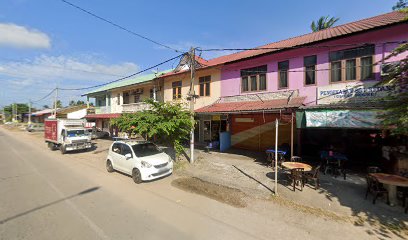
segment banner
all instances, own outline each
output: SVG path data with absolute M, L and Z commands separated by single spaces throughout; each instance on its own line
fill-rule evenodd
M 375 111 L 369 111 L 347 110 L 324 110 L 322 111 L 306 111 L 306 127 L 311 127 L 334 128 L 368 128 L 372 129 L 375 128 L 379 128 L 381 120 L 378 117 L 379 112 Z

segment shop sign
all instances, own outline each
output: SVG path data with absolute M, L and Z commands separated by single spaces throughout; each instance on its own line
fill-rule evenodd
M 221 121 L 221 115 L 212 115 L 211 118 L 211 120 L 216 121 Z
M 376 86 L 377 81 L 373 82 L 344 83 L 333 84 L 326 86 L 318 87 L 317 100 L 317 104 L 325 104 L 347 102 L 358 102 L 372 100 L 386 96 L 394 89 L 393 86 L 388 85 L 380 86 Z

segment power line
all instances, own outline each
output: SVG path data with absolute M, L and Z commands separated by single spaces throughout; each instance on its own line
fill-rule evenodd
M 59 90 L 84 90 L 99 87 L 103 86 L 116 82 L 129 78 L 135 76 L 139 74 L 155 68 L 159 66 L 169 62 L 180 57 L 184 55 L 186 53 L 184 53 L 177 56 L 160 63 L 153 66 L 140 71 L 135 73 L 118 79 L 105 83 L 92 86 L 88 87 L 76 88 L 59 88 Z
M 154 40 L 142 35 L 135 32 L 119 25 L 105 18 L 99 16 L 81 7 L 70 2 L 65 0 L 61 0 L 61 1 L 90 15 L 94 17 L 120 29 L 138 37 L 144 39 L 153 43 L 157 45 L 161 46 L 179 53 L 182 52 L 184 52 L 177 49 L 176 49 L 164 44 L 158 42 Z
M 31 101 L 32 103 L 36 103 L 41 101 L 47 98 L 56 91 L 57 88 L 54 88 L 52 91 L 40 99 L 39 100 Z

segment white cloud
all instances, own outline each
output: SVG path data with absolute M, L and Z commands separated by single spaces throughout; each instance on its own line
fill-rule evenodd
M 10 62 L 3 64 L 0 63 L 0 74 L 17 78 L 27 78 L 36 80 L 49 81 L 56 80 L 63 81 L 65 80 L 81 82 L 85 81 L 90 82 L 102 82 L 111 80 L 128 75 L 137 71 L 140 68 L 135 64 L 130 62 L 126 62 L 118 64 L 108 64 L 100 63 L 99 60 L 91 56 L 82 56 L 81 59 L 68 56 L 51 56 L 43 55 L 31 60 L 16 62 Z
M 29 29 L 25 27 L 10 23 L 0 23 L 0 46 L 12 47 L 21 48 L 50 48 L 51 44 L 51 41 L 48 35 L 35 29 Z
M 65 56 L 51 56 L 43 55 L 31 60 L 15 62 L 0 63 L 0 82 L 4 83 L 0 90 L 0 103 L 5 102 L 16 101 L 27 102 L 29 98 L 30 100 L 40 99 L 58 84 L 59 88 L 75 88 L 88 87 L 107 82 L 135 73 L 139 70 L 139 66 L 130 62 L 125 62 L 114 64 L 101 63 L 99 58 L 92 55 L 83 55 L 79 57 Z M 79 96 L 89 90 L 83 90 L 81 91 L 64 91 L 60 92 L 60 97 L 63 101 L 74 100 L 80 98 Z M 41 102 L 52 101 L 50 97 Z

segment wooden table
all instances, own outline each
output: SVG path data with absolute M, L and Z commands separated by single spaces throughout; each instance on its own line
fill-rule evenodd
M 313 168 L 309 165 L 304 163 L 298 162 L 284 162 L 280 165 L 286 168 L 292 170 L 290 169 L 299 168 L 303 168 L 305 172 L 306 171 L 311 171 L 312 169 Z
M 397 203 L 397 186 L 402 187 L 408 187 L 408 178 L 396 175 L 383 173 L 370 173 L 371 176 L 376 178 L 380 183 L 384 184 L 384 186 L 388 191 L 390 203 L 391 206 L 395 206 Z

